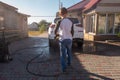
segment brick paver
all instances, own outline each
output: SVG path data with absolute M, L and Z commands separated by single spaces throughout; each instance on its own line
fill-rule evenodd
M 85 44 L 84 46 L 84 50 L 82 52 L 81 49 L 73 49 L 73 55 L 72 62 L 72 66 L 69 66 L 66 73 L 62 73 L 61 70 L 60 62 L 59 57 L 59 51 L 55 50 L 57 49 L 52 49 L 50 53 L 49 51 L 48 40 L 47 38 L 38 38 L 34 37 L 32 38 L 26 38 L 26 39 L 15 42 L 9 46 L 10 48 L 10 53 L 11 53 L 13 58 L 15 59 L 9 63 L 0 63 L 0 80 L 120 80 L 120 46 L 115 46 L 104 44 L 97 44 L 97 47 L 93 46 L 90 45 L 92 44 L 86 44 L 89 45 L 88 48 Z

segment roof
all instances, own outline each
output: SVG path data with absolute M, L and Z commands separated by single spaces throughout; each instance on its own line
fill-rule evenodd
M 19 9 L 15 7 L 7 4 L 1 1 L 0 0 L 0 5 L 1 5 L 7 8 L 17 11 Z M 18 14 L 29 17 L 31 16 L 29 15 L 17 12 Z
M 19 15 L 30 17 L 32 15 L 29 15 L 18 12 L 18 14 L 21 14 Z
M 78 10 L 83 9 L 84 9 L 84 6 L 91 0 L 84 0 L 80 2 L 79 2 L 72 6 L 66 9 L 68 9 L 68 11 Z
M 86 5 L 84 10 L 82 11 L 85 11 L 91 9 L 92 7 L 97 5 L 101 0 L 90 0 L 90 2 Z
M 15 7 L 2 2 L 1 0 L 0 3 L 0 4 L 6 7 L 14 10 L 18 10 L 19 9 Z

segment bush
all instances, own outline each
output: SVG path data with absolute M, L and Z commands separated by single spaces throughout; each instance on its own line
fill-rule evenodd
M 46 26 L 43 24 L 40 28 L 40 33 L 44 33 L 42 32 L 46 31 Z
M 120 32 L 116 35 L 118 35 L 119 38 L 120 36 Z

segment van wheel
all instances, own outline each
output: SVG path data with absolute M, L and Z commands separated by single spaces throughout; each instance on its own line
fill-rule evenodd
M 5 62 L 8 62 L 9 60 L 9 55 L 5 55 L 4 58 Z
M 83 42 L 77 42 L 77 46 L 78 48 L 82 48 L 83 46 Z
M 52 43 L 50 39 L 49 40 L 49 47 L 53 46 L 52 45 Z
M 9 62 L 9 55 L 8 54 L 0 56 L 0 62 L 2 63 Z
M 49 50 L 50 54 L 52 50 L 52 43 L 50 39 L 49 40 Z

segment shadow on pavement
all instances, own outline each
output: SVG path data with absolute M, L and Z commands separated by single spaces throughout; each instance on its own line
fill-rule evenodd
M 79 48 L 73 47 L 73 56 L 72 65 L 67 67 L 67 72 L 66 73 L 62 73 L 58 75 L 60 76 L 57 76 L 58 80 L 60 79 L 61 80 L 114 80 L 110 78 L 102 75 L 97 74 L 97 69 L 95 73 L 94 72 L 92 73 L 88 71 L 89 69 L 87 71 L 86 66 L 85 67 L 82 63 L 86 62 L 84 63 L 86 63 L 88 62 L 83 60 L 83 61 L 79 58 L 81 58 L 85 56 L 80 57 L 82 53 L 83 54 L 87 54 L 85 53 L 83 52 L 83 48 Z M 59 49 L 57 49 L 58 43 L 55 47 L 55 45 L 51 47 L 53 48 L 50 50 L 50 54 L 55 57 L 57 57 L 57 59 L 53 61 L 59 60 Z M 91 65 L 87 65 L 87 67 L 91 68 L 92 67 L 88 67 Z M 99 55 L 95 53 L 95 54 L 92 55 Z M 91 48 L 90 51 L 89 52 L 91 52 Z M 90 53 L 86 53 L 88 54 Z

